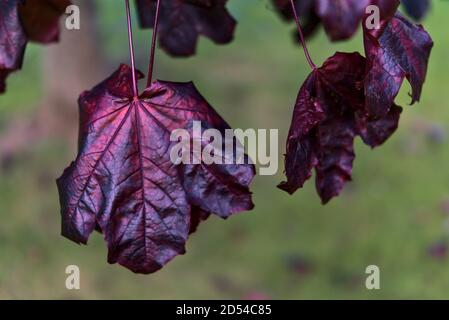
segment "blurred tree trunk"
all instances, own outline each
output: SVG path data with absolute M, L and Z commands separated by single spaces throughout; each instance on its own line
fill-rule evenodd
M 79 5 L 81 13 L 81 30 L 66 30 L 64 17 L 61 21 L 61 31 L 60 42 L 44 48 L 43 53 L 43 98 L 37 107 L 34 115 L 27 119 L 16 119 L 12 121 L 10 126 L 0 137 L 0 153 L 3 159 L 12 157 L 28 149 L 44 139 L 60 140 L 72 147 L 76 146 L 78 123 L 78 110 L 77 99 L 82 91 L 89 89 L 101 80 L 104 76 L 104 68 L 105 62 L 101 54 L 101 44 L 96 17 L 96 8 L 95 1 L 89 0 L 72 0 L 74 4 Z

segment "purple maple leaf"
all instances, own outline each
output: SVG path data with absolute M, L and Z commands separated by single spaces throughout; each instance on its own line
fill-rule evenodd
M 225 219 L 234 213 L 253 208 L 249 186 L 255 173 L 254 166 L 249 164 L 213 165 L 175 165 L 170 158 L 170 151 L 174 143 L 170 138 L 172 131 L 178 129 L 189 129 L 193 121 L 200 121 L 205 126 L 222 131 L 230 128 L 227 124 L 200 95 L 192 83 L 155 82 L 137 98 L 133 98 L 132 73 L 130 66 L 122 65 L 113 75 L 91 90 L 83 93 L 79 100 L 81 115 L 79 153 L 76 159 L 58 180 L 62 219 L 62 235 L 76 242 L 86 244 L 96 225 L 102 232 L 109 247 L 108 262 L 118 263 L 137 273 L 148 273 L 155 272 L 176 256 L 185 252 L 185 246 L 189 233 L 194 231 L 200 222 L 213 213 Z
M 421 94 L 423 84 L 425 80 L 429 58 L 433 44 L 432 39 L 422 26 L 413 24 L 397 12 L 394 17 L 384 23 L 380 30 L 369 30 L 364 26 L 365 51 L 367 60 L 367 66 L 365 86 L 366 100 L 366 109 L 369 115 L 374 118 L 383 117 L 387 114 L 395 99 L 405 77 L 410 82 L 412 89 L 412 103 L 419 101 Z
M 312 175 L 312 169 L 316 169 L 316 188 L 324 204 L 340 194 L 346 182 L 352 180 L 352 169 L 355 156 L 353 143 L 356 136 L 360 135 L 366 143 L 373 147 L 380 145 L 384 142 L 393 134 L 397 127 L 401 108 L 395 106 L 383 119 L 371 120 L 366 114 L 365 109 L 364 83 L 366 59 L 357 53 L 337 53 L 326 61 L 321 68 L 314 70 L 301 88 L 295 105 L 292 122 L 288 136 L 285 163 L 287 181 L 280 184 L 279 188 L 292 194 L 303 185 Z
M 6 79 L 9 74 L 21 68 L 26 46 L 28 41 L 33 41 L 41 43 L 46 43 L 58 41 L 59 33 L 59 18 L 65 12 L 65 8 L 71 3 L 67 0 L 2 0 L 0 3 L 0 93 L 4 92 L 6 88 Z
M 159 44 L 166 52 L 174 56 L 192 56 L 195 52 L 199 36 L 202 35 L 207 37 L 218 44 L 226 44 L 232 41 L 236 24 L 235 20 L 230 14 L 226 8 L 227 0 L 165 0 L 161 2 L 159 28 Z M 145 28 L 152 28 L 155 20 L 156 0 L 136 0 L 139 16 L 141 26 Z

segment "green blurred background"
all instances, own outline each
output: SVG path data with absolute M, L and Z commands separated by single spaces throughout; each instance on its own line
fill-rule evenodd
M 448 89 L 449 85 L 449 42 L 447 24 L 449 1 L 433 1 L 433 9 L 424 22 L 435 43 L 421 103 L 409 107 L 409 87 L 406 83 L 397 102 L 406 108 L 397 134 L 382 147 L 371 151 L 358 140 L 353 180 L 342 195 L 326 206 L 321 205 L 312 180 L 292 197 L 275 188 L 282 179 L 284 143 L 298 89 L 310 71 L 301 49 L 292 42 L 293 25 L 279 19 L 268 0 L 230 0 L 229 9 L 239 22 L 234 42 L 226 46 L 218 46 L 203 38 L 199 44 L 197 56 L 187 59 L 172 59 L 159 50 L 156 59 L 156 77 L 163 80 L 182 81 L 192 80 L 207 99 L 234 128 L 280 128 L 280 167 L 278 176 L 256 178 L 253 185 L 255 209 L 224 221 L 214 217 L 204 223 L 188 242 L 186 255 L 178 257 L 155 275 L 136 275 L 124 268 L 106 263 L 106 246 L 100 234 L 93 234 L 87 247 L 79 246 L 60 236 L 59 203 L 55 180 L 75 156 L 76 148 L 56 134 L 32 143 L 29 149 L 3 164 L 0 175 L 0 299 L 98 298 L 169 299 L 248 298 L 307 299 L 311 298 L 344 299 L 449 298 L 449 262 L 446 258 L 449 242 L 449 135 Z M 45 69 L 41 62 L 47 49 L 32 44 L 27 50 L 23 71 L 11 76 L 7 93 L 0 97 L 0 136 L 12 119 L 34 117 L 44 97 L 42 79 Z M 109 67 L 96 82 L 109 75 L 120 62 L 128 63 L 126 30 L 122 0 L 97 1 L 97 22 L 102 41 L 101 48 Z M 363 51 L 360 32 L 350 42 L 330 43 L 321 29 L 308 43 L 315 62 L 320 63 L 337 51 Z M 136 25 L 136 44 L 139 68 L 145 70 L 151 31 L 139 31 Z M 65 267 L 72 264 L 79 265 L 81 272 L 81 290 L 68 291 L 65 287 Z M 381 273 L 381 290 L 365 289 L 365 268 L 372 264 L 379 266 Z M 76 113 L 77 105 L 75 98 L 71 107 Z M 63 63 L 57 70 L 65 73 Z

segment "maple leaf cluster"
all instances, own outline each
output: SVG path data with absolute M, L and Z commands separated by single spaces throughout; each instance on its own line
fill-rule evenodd
M 354 138 L 359 135 L 365 143 L 373 148 L 382 144 L 396 131 L 402 108 L 393 103 L 405 78 L 410 82 L 412 89 L 412 103 L 419 101 L 426 74 L 428 62 L 433 43 L 427 32 L 419 25 L 413 24 L 396 11 L 399 1 L 384 1 L 370 0 L 381 8 L 381 24 L 378 29 L 369 30 L 364 22 L 363 29 L 366 59 L 358 53 L 337 53 L 326 61 L 322 67 L 315 69 L 305 82 L 300 91 L 295 106 L 287 143 L 285 166 L 287 181 L 280 184 L 280 188 L 292 194 L 312 176 L 312 169 L 316 170 L 316 189 L 323 203 L 326 203 L 341 192 L 346 182 L 351 180 L 354 157 Z M 340 1 L 333 1 L 334 5 Z
M 207 102 L 193 84 L 162 81 L 151 82 L 151 71 L 146 89 L 138 95 L 137 79 L 144 76 L 134 68 L 129 2 L 126 1 L 133 68 L 123 64 L 108 78 L 92 89 L 81 94 L 79 99 L 80 117 L 79 149 L 77 157 L 57 181 L 60 197 L 63 235 L 77 243 L 86 244 L 94 229 L 103 234 L 108 247 L 108 262 L 122 265 L 137 273 L 149 273 L 157 271 L 176 256 L 185 252 L 185 244 L 190 234 L 212 214 L 225 218 L 254 207 L 249 186 L 255 174 L 254 166 L 250 163 L 229 165 L 175 164 L 170 160 L 170 151 L 175 143 L 169 137 L 174 130 L 183 129 L 191 132 L 193 122 L 201 121 L 203 131 L 212 128 L 223 132 L 230 127 Z M 398 12 L 399 0 L 295 0 L 294 5 L 301 18 L 306 36 L 312 34 L 321 23 L 331 40 L 350 39 L 362 22 L 365 54 L 338 52 L 318 68 L 313 64 L 304 43 L 307 58 L 313 70 L 299 91 L 288 136 L 285 169 L 287 180 L 278 186 L 291 194 L 304 185 L 315 169 L 317 190 L 324 204 L 339 194 L 347 181 L 351 180 L 354 158 L 354 140 L 358 136 L 371 148 L 382 145 L 397 129 L 402 109 L 394 103 L 404 79 L 410 82 L 412 103 L 419 102 L 433 42 L 422 26 L 411 23 Z M 172 56 L 189 56 L 195 53 L 199 37 L 204 35 L 219 45 L 232 41 L 236 22 L 226 8 L 227 0 L 164 0 L 159 3 L 159 45 Z M 67 0 L 2 0 L 0 4 L 0 93 L 4 91 L 7 75 L 21 67 L 27 41 L 46 43 L 57 41 L 59 33 L 59 18 L 71 2 Z M 157 0 L 136 0 L 141 26 L 155 28 Z M 429 6 L 429 1 L 403 0 L 406 11 L 416 19 L 422 18 Z M 381 9 L 381 20 L 378 28 L 369 29 L 365 23 L 367 6 L 375 4 Z M 285 19 L 294 19 L 290 0 L 272 0 Z M 152 71 L 154 56 L 153 45 L 150 67 Z
M 26 46 L 29 41 L 46 44 L 59 41 L 59 18 L 70 4 L 70 0 L 2 0 L 0 3 L 0 93 L 4 93 L 6 86 L 6 79 L 8 75 L 22 67 Z

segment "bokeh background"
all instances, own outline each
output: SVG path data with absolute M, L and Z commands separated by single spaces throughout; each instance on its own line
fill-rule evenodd
M 62 44 L 46 47 L 29 45 L 23 70 L 11 76 L 7 93 L 0 97 L 0 144 L 4 147 L 0 156 L 0 299 L 99 298 L 169 299 L 248 298 L 301 299 L 315 298 L 344 299 L 449 298 L 449 262 L 447 258 L 449 241 L 449 110 L 448 101 L 449 75 L 449 34 L 447 28 L 449 1 L 434 1 L 432 11 L 423 23 L 435 42 L 421 104 L 409 106 L 409 87 L 406 83 L 397 102 L 406 108 L 397 134 L 382 147 L 371 150 L 357 141 L 354 181 L 347 186 L 343 195 L 326 206 L 321 205 L 312 180 L 292 197 L 275 188 L 282 179 L 284 143 L 298 89 L 310 71 L 300 47 L 292 42 L 293 25 L 284 23 L 276 14 L 268 0 L 229 0 L 229 9 L 239 22 L 234 42 L 226 46 L 216 46 L 206 39 L 201 39 L 196 57 L 176 60 L 158 50 L 156 60 L 156 77 L 164 80 L 193 81 L 206 98 L 234 128 L 280 128 L 280 170 L 277 176 L 256 178 L 253 185 L 255 209 L 225 221 L 213 217 L 201 226 L 188 243 L 186 255 L 178 257 L 155 275 L 136 275 L 124 268 L 106 263 L 106 247 L 101 235 L 93 234 L 87 247 L 79 246 L 60 236 L 59 203 L 55 180 L 76 155 L 77 96 L 112 73 L 120 62 L 129 63 L 123 1 L 113 0 L 101 1 L 79 0 L 83 12 L 80 32 L 62 33 Z M 321 29 L 309 42 L 311 54 L 319 65 L 336 51 L 363 51 L 360 31 L 350 42 L 330 43 Z M 139 68 L 146 71 L 151 32 L 139 30 L 135 19 L 136 44 Z M 79 265 L 81 272 L 81 290 L 68 291 L 65 287 L 65 267 L 72 264 Z M 365 268 L 373 263 L 381 269 L 381 289 L 370 291 L 365 288 Z

